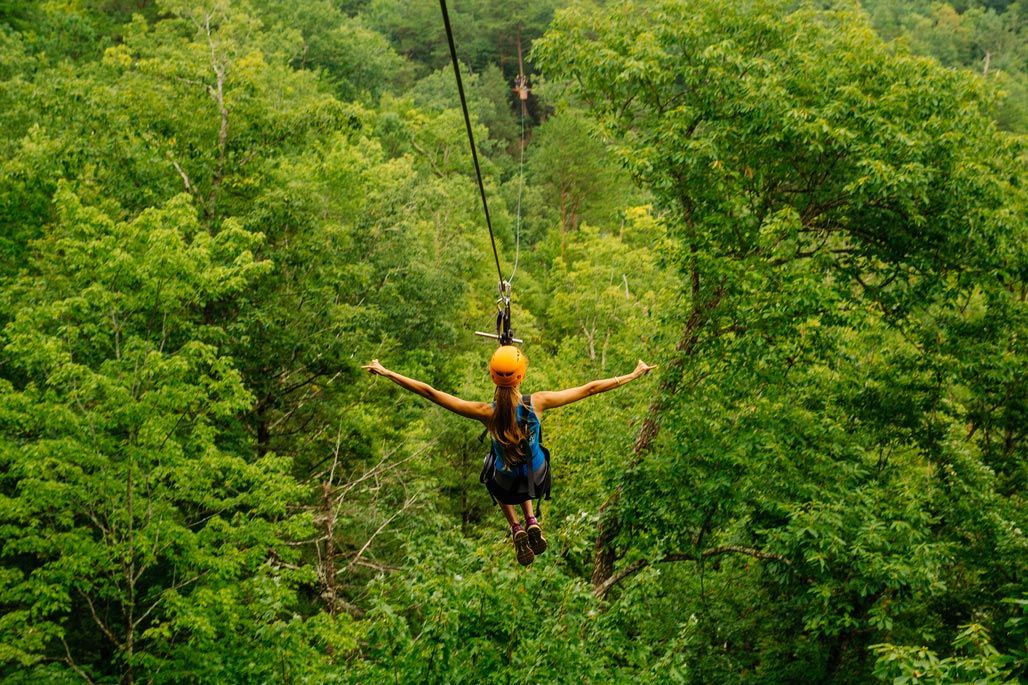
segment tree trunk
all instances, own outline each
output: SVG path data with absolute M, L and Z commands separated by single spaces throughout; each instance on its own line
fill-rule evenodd
M 124 573 L 126 581 L 126 592 L 127 596 L 125 609 L 126 633 L 124 648 L 126 663 L 121 682 L 131 685 L 134 681 L 133 661 L 134 657 L 135 582 L 136 578 L 135 559 L 134 502 L 133 460 L 130 459 L 126 482 L 128 530 L 127 540 L 128 546 L 128 554 Z
M 268 422 L 264 417 L 258 418 L 257 433 L 257 452 L 259 457 L 265 456 L 270 449 L 270 431 Z
M 650 405 L 645 419 L 633 447 L 633 455 L 630 468 L 634 468 L 647 454 L 660 430 L 659 420 L 664 410 L 666 399 L 677 393 L 679 381 L 676 372 L 688 357 L 694 354 L 698 346 L 699 338 L 711 311 L 717 307 L 724 294 L 724 284 L 719 285 L 709 299 L 701 304 L 698 298 L 699 280 L 694 256 L 690 281 L 693 294 L 693 308 L 684 329 L 682 338 L 676 346 L 677 355 L 670 363 L 665 378 L 661 383 L 656 398 Z M 620 484 L 601 507 L 596 538 L 594 544 L 592 582 L 594 588 L 601 588 L 612 575 L 617 555 L 614 542 L 620 530 L 620 521 L 617 515 L 617 508 L 622 490 Z
M 325 589 L 323 595 L 329 614 L 334 616 L 337 612 L 335 568 L 334 564 L 335 558 L 334 535 L 335 513 L 333 498 L 333 490 L 330 479 L 322 483 L 322 494 L 323 516 L 325 543 L 324 576 Z
M 614 566 L 617 557 L 614 542 L 620 531 L 620 522 L 617 516 L 617 506 L 619 502 L 622 489 L 619 485 L 601 507 L 596 538 L 594 544 L 592 583 L 595 589 L 603 586 L 613 574 Z M 669 379 L 662 382 L 656 399 L 652 402 L 634 445 L 632 465 L 638 464 L 649 449 L 659 430 L 658 420 L 663 408 L 662 398 L 673 392 L 673 386 L 678 385 Z

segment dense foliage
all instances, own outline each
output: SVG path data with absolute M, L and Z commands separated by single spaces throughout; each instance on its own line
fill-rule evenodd
M 1014 682 L 1027 677 L 1028 267 L 1026 7 L 1023 2 L 831 2 L 676 0 L 588 2 L 450 0 L 504 272 L 514 272 L 514 325 L 531 360 L 526 391 L 564 387 L 629 371 L 639 357 L 661 364 L 657 374 L 544 417 L 555 469 L 554 498 L 542 511 L 551 549 L 526 570 L 516 565 L 501 519 L 478 480 L 482 451 L 477 427 L 360 370 L 370 358 L 468 399 L 489 399 L 488 346 L 472 334 L 491 325 L 496 278 L 437 5 L 396 0 L 58 0 L 0 3 L 0 490 L 0 677 L 6 682 L 691 682 Z M 534 89 L 524 109 L 511 89 L 519 48 Z

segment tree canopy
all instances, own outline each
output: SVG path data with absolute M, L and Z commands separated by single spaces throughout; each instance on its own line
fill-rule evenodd
M 623 375 L 641 358 L 660 365 L 651 376 L 544 416 L 546 442 L 553 455 L 554 499 L 542 511 L 551 549 L 526 570 L 516 564 L 503 521 L 478 481 L 484 449 L 477 426 L 361 371 L 370 358 L 463 398 L 489 401 L 488 344 L 473 335 L 495 319 L 496 276 L 438 7 L 387 0 L 179 0 L 0 3 L 0 444 L 0 678 L 7 682 L 507 682 L 868 683 L 1018 682 L 1028 677 L 1028 512 L 1028 230 L 1024 2 L 622 0 L 613 2 L 449 3 L 504 274 L 512 274 L 514 327 L 530 360 L 526 393 Z M 519 51 L 532 91 L 525 109 L 512 89 Z

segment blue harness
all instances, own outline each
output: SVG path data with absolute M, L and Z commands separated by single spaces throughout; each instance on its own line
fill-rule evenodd
M 528 457 L 523 463 L 508 467 L 502 457 L 502 447 L 494 437 L 491 441 L 491 448 L 484 461 L 480 479 L 483 484 L 491 482 L 503 490 L 510 492 L 522 492 L 527 495 L 526 499 L 549 499 L 550 495 L 548 489 L 544 492 L 540 491 L 549 467 L 549 452 L 542 444 L 542 429 L 540 420 L 533 410 L 530 395 L 522 397 L 522 402 L 516 407 L 516 417 L 519 424 L 528 434 L 523 446 Z

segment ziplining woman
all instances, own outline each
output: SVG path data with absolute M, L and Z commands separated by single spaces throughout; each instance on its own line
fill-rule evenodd
M 640 360 L 634 370 L 628 375 L 592 381 L 578 387 L 555 391 L 543 391 L 522 397 L 520 387 L 528 367 L 527 357 L 517 347 L 506 345 L 496 350 L 489 363 L 490 376 L 496 386 L 493 403 L 467 401 L 438 390 L 423 382 L 407 377 L 385 368 L 375 359 L 363 367 L 371 374 L 383 376 L 404 388 L 429 400 L 461 416 L 482 422 L 492 437 L 491 455 L 493 459 L 491 477 L 483 479 L 492 497 L 498 502 L 511 529 L 516 556 L 519 563 L 526 566 L 547 548 L 547 542 L 534 515 L 531 500 L 536 495 L 548 494 L 550 486 L 549 454 L 541 444 L 541 417 L 544 412 L 621 386 L 646 374 L 655 367 Z M 524 527 L 519 520 L 514 505 L 519 505 L 525 517 Z

